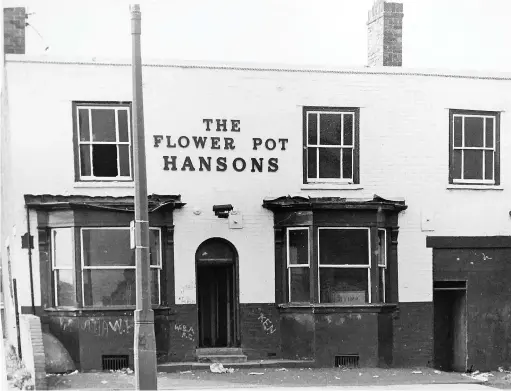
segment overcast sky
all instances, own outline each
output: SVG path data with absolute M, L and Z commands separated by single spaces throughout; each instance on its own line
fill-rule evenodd
M 142 46 L 144 58 L 159 58 L 229 62 L 308 64 L 345 67 L 367 65 L 367 13 L 374 0 L 140 0 L 143 27 Z M 404 7 L 403 62 L 405 67 L 422 68 L 476 69 L 511 71 L 511 21 L 511 0 L 403 0 Z M 26 6 L 29 13 L 27 32 L 27 52 L 31 54 L 112 57 L 130 58 L 131 52 L 130 19 L 129 5 L 137 1 L 111 0 L 4 0 L 4 6 Z M 43 39 L 38 36 L 34 28 L 42 35 Z

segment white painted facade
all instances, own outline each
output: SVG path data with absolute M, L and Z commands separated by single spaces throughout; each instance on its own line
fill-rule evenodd
M 403 69 L 380 69 L 336 70 L 199 65 L 153 62 L 143 68 L 148 194 L 181 194 L 185 207 L 174 211 L 175 296 L 177 304 L 195 303 L 195 252 L 200 243 L 211 237 L 222 237 L 232 242 L 239 253 L 240 303 L 275 302 L 273 214 L 262 207 L 263 198 L 289 195 L 370 198 L 375 194 L 385 198 L 405 200 L 409 208 L 399 214 L 399 300 L 403 302 L 432 301 L 432 252 L 426 245 L 426 235 L 482 236 L 489 235 L 511 235 L 510 207 L 511 191 L 511 116 L 511 75 L 486 75 L 413 72 Z M 10 243 L 14 279 L 18 278 L 19 306 L 30 306 L 30 296 L 27 249 L 21 249 L 21 236 L 27 231 L 23 194 L 37 194 L 133 196 L 133 185 L 124 183 L 76 183 L 74 170 L 72 101 L 132 101 L 131 68 L 127 62 L 99 61 L 72 62 L 8 55 L 6 64 L 9 98 L 11 184 L 8 190 L 10 203 L 4 213 L 6 230 L 2 245 L 5 255 L 5 243 Z M 302 162 L 303 133 L 302 106 L 360 107 L 360 185 L 329 186 L 303 185 Z M 481 189 L 448 185 L 449 109 L 501 111 L 500 141 L 501 159 L 501 185 Z M 224 172 L 216 172 L 214 162 L 211 172 L 198 172 L 198 156 L 227 157 L 228 165 L 236 157 L 261 157 L 265 159 L 278 158 L 278 172 L 250 172 L 250 165 L 242 172 L 235 172 L 231 166 Z M 180 136 L 217 136 L 234 138 L 235 150 L 167 148 L 165 140 L 155 149 L 153 135 L 171 136 L 173 140 Z M 228 220 L 216 218 L 212 210 L 213 204 L 231 204 L 242 215 L 243 229 L 229 229 Z M 205 130 L 204 118 L 240 120 L 240 132 L 218 132 Z M 32 253 L 35 305 L 40 305 L 39 267 L 35 211 L 30 220 L 36 248 Z M 273 151 L 252 149 L 252 137 L 289 140 L 284 151 L 278 145 Z M 178 171 L 163 171 L 163 155 L 177 155 Z M 190 156 L 195 165 L 195 172 L 180 171 L 185 156 Z

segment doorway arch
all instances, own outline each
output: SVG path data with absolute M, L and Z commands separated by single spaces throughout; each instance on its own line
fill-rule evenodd
M 199 347 L 239 347 L 239 316 L 238 255 L 236 249 L 232 243 L 222 238 L 214 237 L 207 240 L 200 244 L 196 251 L 195 257 L 196 267 L 196 286 L 199 339 Z

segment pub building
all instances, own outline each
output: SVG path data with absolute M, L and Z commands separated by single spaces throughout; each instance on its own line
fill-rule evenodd
M 144 60 L 144 99 L 150 231 L 150 281 L 159 371 L 169 363 L 223 360 L 228 363 L 258 360 L 296 361 L 307 366 L 434 366 L 443 370 L 492 369 L 511 362 L 510 295 L 511 257 L 510 146 L 511 78 L 510 74 L 415 70 L 401 67 L 402 4 L 376 1 L 369 13 L 369 67 L 342 69 L 185 63 Z M 7 338 L 16 345 L 16 311 L 39 316 L 44 334 L 52 336 L 80 371 L 133 365 L 133 313 L 136 293 L 134 253 L 130 248 L 130 222 L 134 219 L 133 192 L 131 69 L 129 61 L 34 57 L 12 50 L 6 57 L 2 111 L 2 275 Z M 8 24 L 6 34 L 23 34 L 24 25 Z M 23 8 L 4 9 L 12 18 L 23 17 Z

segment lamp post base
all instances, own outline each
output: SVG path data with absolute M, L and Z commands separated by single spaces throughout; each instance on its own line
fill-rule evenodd
M 157 390 L 157 371 L 156 348 L 154 325 L 154 314 L 152 310 L 135 310 L 134 313 L 134 359 L 136 386 L 136 390 Z

